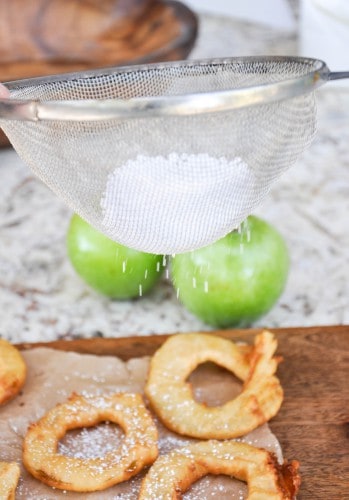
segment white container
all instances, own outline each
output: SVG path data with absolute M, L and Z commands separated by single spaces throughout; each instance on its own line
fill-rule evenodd
M 349 0 L 301 0 L 300 7 L 299 48 L 299 52 L 302 56 L 318 58 L 326 62 L 331 71 L 349 71 Z M 339 84 L 349 86 L 349 80 L 342 80 Z
M 286 32 L 296 32 L 297 26 L 292 10 L 289 4 L 288 0 L 269 0 L 265 1 L 257 0 L 201 0 L 185 0 L 186 4 L 196 11 L 231 17 L 255 23 L 259 23 Z

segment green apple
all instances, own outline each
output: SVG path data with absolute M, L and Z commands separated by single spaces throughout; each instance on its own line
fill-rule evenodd
M 71 219 L 67 234 L 67 249 L 69 258 L 75 270 L 85 282 L 97 291 L 109 297 L 117 299 L 130 299 L 146 294 L 160 278 L 163 268 L 163 256 L 146 253 L 131 249 L 115 242 L 105 236 L 75 214 Z
M 251 215 L 243 224 L 241 231 L 233 231 L 223 238 L 211 245 L 191 252 L 174 256 L 171 261 L 171 276 L 179 298 L 185 307 L 204 322 L 215 327 L 226 327 L 247 326 L 270 310 L 280 296 L 286 284 L 289 267 L 289 255 L 284 239 L 271 225 L 261 219 Z

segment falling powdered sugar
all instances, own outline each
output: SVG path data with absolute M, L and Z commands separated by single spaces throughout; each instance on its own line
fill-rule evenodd
M 102 230 L 111 238 L 127 246 L 148 252 L 169 254 L 187 251 L 209 244 L 236 228 L 249 214 L 259 202 L 263 191 L 253 170 L 239 157 L 228 159 L 224 157 L 216 158 L 205 153 L 199 154 L 182 154 L 172 153 L 167 156 L 151 156 L 139 155 L 114 170 L 108 177 L 105 191 L 101 200 L 102 216 Z

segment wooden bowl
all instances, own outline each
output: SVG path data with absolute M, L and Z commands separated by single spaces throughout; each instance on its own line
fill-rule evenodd
M 4 81 L 112 66 L 185 59 L 193 46 L 197 35 L 197 18 L 189 8 L 177 1 L 153 0 L 52 0 L 48 3 L 44 0 L 33 0 L 26 2 L 19 0 L 0 0 L 0 80 Z M 7 138 L 0 129 L 0 146 L 9 146 Z

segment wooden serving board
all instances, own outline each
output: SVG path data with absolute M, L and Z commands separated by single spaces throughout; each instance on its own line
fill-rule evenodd
M 277 352 L 285 358 L 279 367 L 278 374 L 285 392 L 285 400 L 279 413 L 269 424 L 281 443 L 285 457 L 298 459 L 301 464 L 302 484 L 298 499 L 349 500 L 349 326 L 329 326 L 323 327 L 270 329 L 276 334 L 279 343 Z M 130 358 L 153 354 L 168 336 L 165 335 L 144 337 L 133 337 L 113 339 L 87 339 L 35 344 L 20 344 L 20 349 L 28 349 L 34 346 L 47 346 L 62 350 L 103 355 L 115 355 L 125 360 Z M 251 342 L 259 330 L 230 330 L 211 332 L 234 340 L 239 339 Z

